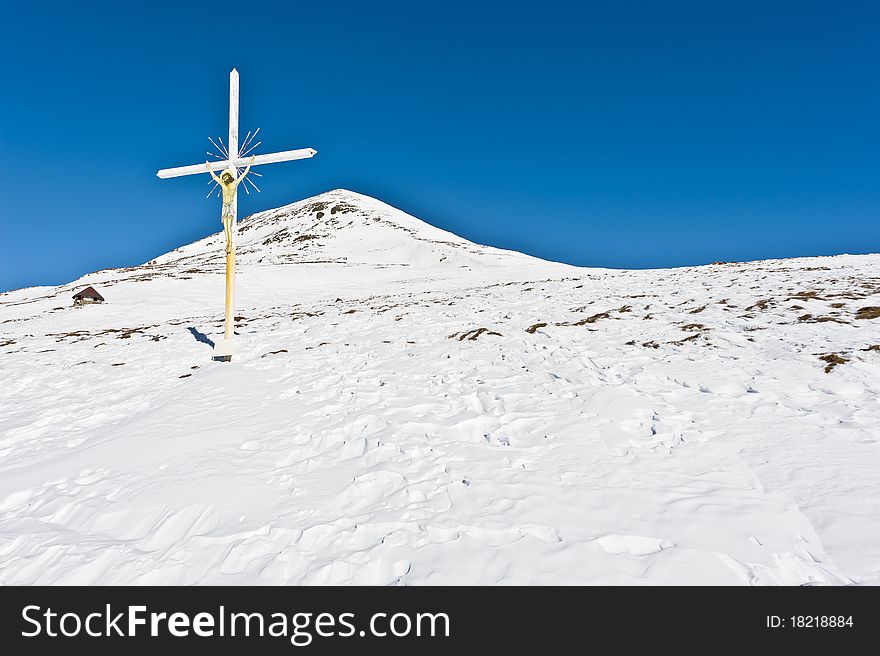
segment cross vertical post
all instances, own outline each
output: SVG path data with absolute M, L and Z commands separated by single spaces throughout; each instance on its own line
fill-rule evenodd
M 231 342 L 234 334 L 235 275 L 235 238 L 237 230 L 237 187 L 234 193 L 232 204 L 233 217 L 230 228 L 230 239 L 231 247 L 226 259 L 225 327 L 224 332 L 225 345 L 230 352 L 227 356 L 231 358 Z M 239 108 L 239 74 L 234 67 L 230 73 L 228 155 L 230 163 L 238 159 L 238 130 Z M 220 353 L 222 358 L 226 353 Z

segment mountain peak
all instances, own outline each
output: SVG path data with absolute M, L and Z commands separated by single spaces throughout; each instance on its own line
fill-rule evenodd
M 303 264 L 366 264 L 392 266 L 465 267 L 497 264 L 512 259 L 535 260 L 529 256 L 476 244 L 425 222 L 378 199 L 346 189 L 334 189 L 287 205 L 249 215 L 239 222 L 237 241 L 237 260 L 242 265 Z M 190 259 L 193 263 L 219 265 L 223 257 L 222 248 L 223 234 L 219 232 L 157 258 L 151 264 L 168 264 Z

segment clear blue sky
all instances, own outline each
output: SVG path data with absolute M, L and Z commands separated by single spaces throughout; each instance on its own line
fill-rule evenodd
M 787 256 L 880 251 L 880 2 L 556 2 L 459 2 L 198 2 L 4 2 L 0 116 L 0 176 L 2 180 L 0 289 L 65 282 L 89 271 L 138 263 L 219 229 L 218 200 L 206 200 L 203 179 L 158 180 L 158 168 L 203 161 L 208 135 L 226 134 L 228 71 L 235 65 L 242 75 L 242 132 L 260 126 L 264 147 L 272 150 L 311 146 L 320 152 L 314 159 L 265 167 L 261 194 L 241 198 L 241 216 L 341 186 L 372 195 L 472 240 L 577 264 L 636 268 Z

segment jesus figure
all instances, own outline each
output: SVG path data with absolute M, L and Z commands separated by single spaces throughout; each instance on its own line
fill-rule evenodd
M 222 205 L 221 218 L 226 238 L 226 250 L 228 254 L 232 248 L 232 224 L 235 219 L 235 213 L 233 207 L 237 186 L 248 174 L 252 164 L 255 158 L 252 156 L 250 162 L 244 171 L 240 176 L 236 176 L 237 171 L 235 167 L 228 168 L 218 177 L 210 168 L 209 162 L 205 163 L 206 168 L 217 184 L 221 187 L 222 193 Z

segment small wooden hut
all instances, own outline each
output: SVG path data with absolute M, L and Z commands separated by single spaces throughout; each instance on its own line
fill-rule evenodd
M 101 303 L 105 300 L 101 294 L 91 286 L 90 286 L 73 295 L 74 305 L 81 305 L 93 303 Z

